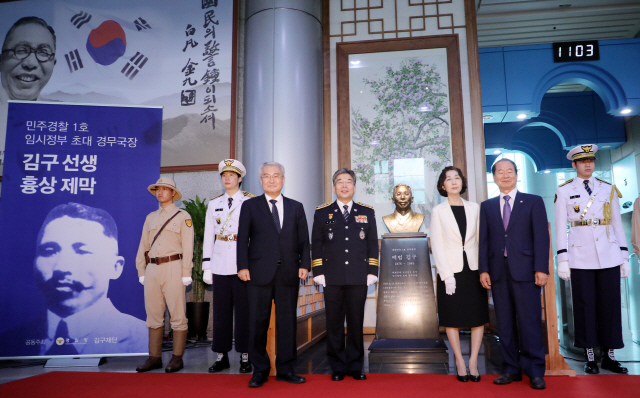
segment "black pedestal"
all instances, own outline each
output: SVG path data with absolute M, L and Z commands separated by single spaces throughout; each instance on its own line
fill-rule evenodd
M 419 339 L 381 340 L 377 339 L 369 346 L 369 363 L 391 363 L 398 364 L 407 363 L 411 364 L 420 363 L 449 363 L 449 358 L 445 342 L 441 339 Z
M 376 339 L 370 346 L 369 363 L 448 363 L 447 345 L 440 338 L 433 282 L 426 233 L 383 234 L 380 261 L 380 276 L 378 288 Z

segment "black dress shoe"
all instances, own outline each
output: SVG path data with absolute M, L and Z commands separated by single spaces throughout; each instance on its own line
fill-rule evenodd
M 331 377 L 332 381 L 341 381 L 344 379 L 345 375 L 345 373 L 341 372 L 333 372 Z
M 248 359 L 248 355 L 246 354 L 242 354 L 241 357 L 239 373 L 250 373 L 252 372 L 252 368 L 251 364 Z
M 367 379 L 366 374 L 361 371 L 357 371 L 355 372 L 350 372 L 348 375 L 352 377 L 356 380 L 365 380 Z
M 480 382 L 481 378 L 481 376 L 479 375 L 473 375 L 469 374 L 469 380 L 473 382 Z
M 622 374 L 627 374 L 629 370 L 625 367 L 621 366 L 619 362 L 617 360 L 613 360 L 606 356 L 602 358 L 601 367 L 603 369 L 604 369 L 608 370 L 612 372 Z
M 545 382 L 543 377 L 534 377 L 530 379 L 530 381 L 531 387 L 534 389 L 539 389 L 539 390 L 547 388 L 546 387 L 546 382 Z
M 511 374 L 505 373 L 500 376 L 493 381 L 494 384 L 500 385 L 504 385 L 509 384 L 514 381 L 522 381 L 522 374 Z
M 289 374 L 284 374 L 276 375 L 275 379 L 278 381 L 285 381 L 294 384 L 300 384 L 305 382 L 306 380 L 304 377 L 297 375 L 294 373 L 287 373 Z
M 209 373 L 215 373 L 220 372 L 225 369 L 229 369 L 230 368 L 229 359 L 227 353 L 224 353 L 222 357 L 219 357 L 209 369 L 208 368 Z
M 261 387 L 264 383 L 268 381 L 268 375 L 256 374 L 254 374 L 249 382 L 248 386 L 251 387 Z
M 584 366 L 584 372 L 588 374 L 599 374 L 600 372 L 596 361 L 587 361 Z

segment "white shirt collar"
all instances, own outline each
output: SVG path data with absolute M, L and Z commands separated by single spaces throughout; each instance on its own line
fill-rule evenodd
M 228 201 L 229 198 L 233 198 L 234 200 L 234 202 L 242 196 L 243 196 L 243 194 L 241 190 L 238 190 L 233 196 L 229 196 L 227 192 L 225 190 L 224 197 Z
M 584 181 L 586 180 L 579 177 L 576 177 L 576 182 L 577 182 L 582 186 L 584 186 Z M 593 179 L 594 179 L 593 175 L 588 179 L 585 181 L 589 181 L 590 185 L 594 186 L 594 182 Z
M 351 212 L 352 207 L 354 203 L 352 199 L 349 203 L 344 203 L 339 200 L 336 200 L 337 203 L 342 213 L 344 210 L 344 206 L 347 205 L 348 207 L 348 212 Z
M 509 197 L 510 197 L 510 202 L 514 200 L 517 193 L 517 187 L 508 193 Z M 500 192 L 500 199 L 503 200 L 504 200 L 504 196 L 508 194 L 503 194 L 504 193 Z
M 265 193 L 265 197 L 267 201 L 268 202 L 273 199 L 275 199 L 278 203 L 282 201 L 283 197 L 281 193 L 276 198 L 272 198 L 272 197 Z

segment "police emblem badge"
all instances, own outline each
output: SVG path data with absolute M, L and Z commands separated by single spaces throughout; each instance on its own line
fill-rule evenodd
M 364 239 L 363 240 L 365 239 L 365 234 L 364 230 L 361 230 L 359 234 L 360 239 Z
M 333 213 L 329 213 L 328 215 L 329 219 L 332 219 L 333 217 Z
M 332 240 L 333 236 L 333 232 L 329 232 L 328 235 L 329 240 Z
M 219 218 L 214 219 L 216 220 L 217 224 L 220 224 L 221 219 Z
M 187 219 L 186 221 L 185 219 L 185 224 L 186 222 L 187 227 L 192 227 L 192 221 L 191 219 Z
M 573 206 L 574 211 L 575 213 L 579 213 L 580 211 L 580 207 L 578 204 L 577 206 Z

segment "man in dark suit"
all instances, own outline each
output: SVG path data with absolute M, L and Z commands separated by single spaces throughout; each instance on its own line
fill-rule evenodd
M 541 197 L 516 191 L 517 169 L 515 163 L 508 159 L 501 159 L 492 166 L 493 177 L 500 190 L 500 196 L 482 202 L 480 212 L 479 271 L 481 284 L 487 289 L 491 289 L 494 302 L 503 359 L 502 375 L 494 380 L 494 384 L 505 384 L 522 380 L 522 372 L 530 377 L 532 389 L 545 389 L 546 385 L 543 377 L 545 372 L 545 351 L 542 338 L 541 325 L 541 287 L 547 283 L 548 276 L 549 242 L 546 211 Z
M 324 294 L 326 309 L 326 324 L 328 336 L 327 353 L 332 370 L 332 380 L 339 381 L 347 374 L 358 380 L 365 380 L 366 376 L 362 371 L 364 359 L 363 332 L 364 312 L 368 286 L 376 282 L 379 268 L 377 229 L 374 210 L 369 206 L 353 202 L 356 179 L 355 173 L 351 170 L 343 168 L 333 173 L 333 190 L 337 197 L 335 202 L 321 205 L 316 208 L 312 233 L 312 264 L 315 283 L 324 285 Z M 345 313 L 347 322 L 347 333 L 346 346 L 344 329 Z
M 237 239 L 237 266 L 239 279 L 248 282 L 247 289 L 249 304 L 249 357 L 254 369 L 253 376 L 249 383 L 249 387 L 260 387 L 267 381 L 270 370 L 270 360 L 266 351 L 267 333 L 270 318 L 272 298 L 276 306 L 276 379 L 296 384 L 306 382 L 305 378 L 294 373 L 294 369 L 297 355 L 296 340 L 296 308 L 300 280 L 307 279 L 310 263 L 310 253 L 308 227 L 303 206 L 300 202 L 284 197 L 280 194 L 285 180 L 283 165 L 275 162 L 265 162 L 260 169 L 260 179 L 265 194 L 245 201 L 241 209 Z

